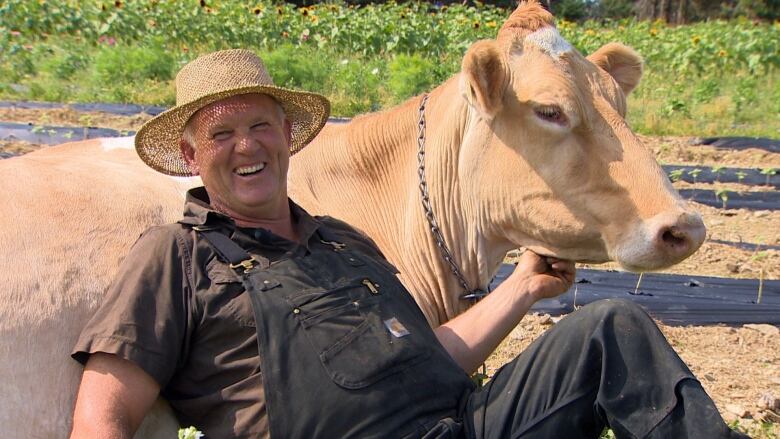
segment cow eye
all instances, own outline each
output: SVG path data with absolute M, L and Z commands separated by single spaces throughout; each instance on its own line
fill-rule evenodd
M 550 105 L 548 106 L 539 106 L 534 110 L 537 117 L 547 122 L 556 124 L 561 125 L 567 125 L 567 119 L 561 108 L 555 105 Z

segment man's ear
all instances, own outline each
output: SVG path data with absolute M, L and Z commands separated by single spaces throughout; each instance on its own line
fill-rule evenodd
M 477 109 L 485 119 L 490 120 L 502 109 L 503 96 L 509 80 L 509 73 L 507 64 L 495 42 L 491 40 L 485 40 L 474 43 L 468 50 L 463 58 L 460 82 L 460 91 L 470 105 Z
M 196 151 L 186 140 L 182 139 L 180 141 L 180 150 L 183 157 L 189 168 L 190 172 L 194 175 L 199 175 L 199 169 L 195 157 Z
M 639 85 L 643 70 L 643 60 L 633 49 L 618 43 L 608 43 L 586 58 L 607 72 L 612 76 L 621 88 L 626 96 Z

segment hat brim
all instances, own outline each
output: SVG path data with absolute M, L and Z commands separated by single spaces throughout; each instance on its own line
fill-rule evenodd
M 325 97 L 317 94 L 292 90 L 274 86 L 252 86 L 228 90 L 204 96 L 196 100 L 170 109 L 149 120 L 137 133 L 135 139 L 135 148 L 140 158 L 150 167 L 162 173 L 173 176 L 192 176 L 191 172 L 181 153 L 180 144 L 185 124 L 200 109 L 214 102 L 237 95 L 259 93 L 271 96 L 282 106 L 291 125 L 292 137 L 290 148 L 291 155 L 299 151 L 315 137 L 326 123 L 330 113 L 330 103 Z

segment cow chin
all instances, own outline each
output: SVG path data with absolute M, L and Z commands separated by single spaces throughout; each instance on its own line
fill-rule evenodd
M 524 247 L 541 256 L 548 257 L 552 257 L 560 259 L 575 261 L 579 263 L 599 264 L 611 261 L 612 259 L 609 255 L 604 247 L 600 245 L 589 249 L 578 248 L 566 249 L 559 248 L 557 249 L 546 246 L 534 245 Z

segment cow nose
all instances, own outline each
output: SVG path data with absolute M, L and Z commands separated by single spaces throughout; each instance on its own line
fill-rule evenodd
M 669 259 L 679 262 L 694 253 L 703 244 L 706 234 L 706 229 L 699 214 L 688 212 L 677 215 L 664 216 L 666 218 L 658 218 L 658 229 L 655 236 L 655 243 L 658 249 L 665 253 Z

